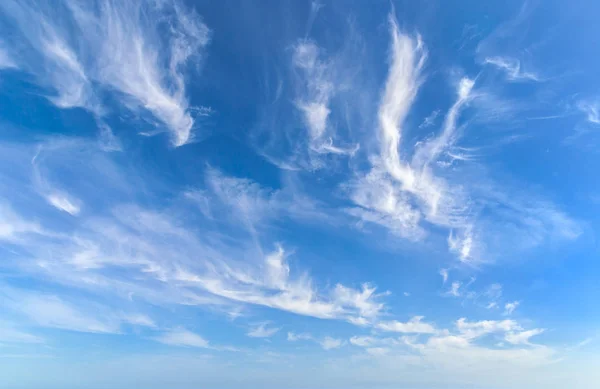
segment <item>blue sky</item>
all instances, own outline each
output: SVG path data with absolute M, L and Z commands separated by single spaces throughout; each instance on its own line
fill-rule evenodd
M 598 381 L 600 314 L 598 304 L 600 185 L 596 168 L 600 161 L 600 109 L 597 4 L 592 1 L 337 1 L 245 1 L 3 0 L 0 9 L 0 388 L 264 388 L 317 389 L 354 388 L 593 388 Z

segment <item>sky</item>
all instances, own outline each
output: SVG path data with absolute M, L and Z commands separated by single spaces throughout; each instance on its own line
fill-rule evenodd
M 598 4 L 590 0 L 558 1 L 386 1 L 26 0 L 0 1 L 0 388 L 223 389 L 231 388 L 304 389 L 430 389 L 593 388 L 600 379 L 599 237 L 600 229 L 600 73 Z

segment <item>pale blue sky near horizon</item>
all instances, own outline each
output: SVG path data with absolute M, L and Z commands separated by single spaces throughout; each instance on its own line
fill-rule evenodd
M 599 237 L 600 227 L 600 72 L 598 5 L 592 1 L 378 1 L 39 0 L 0 1 L 0 388 L 245 388 L 302 389 L 344 388 L 427 389 L 593 388 L 600 379 Z

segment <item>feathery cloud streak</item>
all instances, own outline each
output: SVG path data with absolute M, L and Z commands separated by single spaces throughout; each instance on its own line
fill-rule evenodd
M 54 90 L 55 94 L 47 97 L 60 108 L 82 107 L 101 117 L 111 109 L 104 106 L 103 94 L 110 93 L 132 111 L 141 113 L 140 108 L 151 114 L 169 130 L 173 145 L 180 146 L 191 140 L 194 123 L 185 91 L 184 71 L 190 59 L 198 56 L 209 41 L 209 30 L 200 20 L 197 14 L 175 1 L 150 2 L 111 0 L 100 0 L 90 3 L 73 0 L 65 0 L 52 7 L 31 1 L 19 2 L 8 0 L 0 6 L 9 23 L 19 30 L 21 36 L 28 46 L 23 52 L 25 64 L 19 68 L 36 76 L 39 83 Z

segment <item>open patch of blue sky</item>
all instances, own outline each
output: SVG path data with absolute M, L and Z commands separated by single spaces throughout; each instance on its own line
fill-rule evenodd
M 591 1 L 322 1 L 60 0 L 3 0 L 0 9 L 0 386 L 15 388 L 306 388 L 594 388 L 598 381 L 600 314 L 598 307 L 600 184 L 595 166 L 600 162 L 600 107 L 597 5 Z

